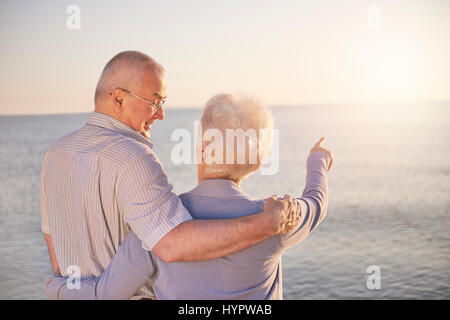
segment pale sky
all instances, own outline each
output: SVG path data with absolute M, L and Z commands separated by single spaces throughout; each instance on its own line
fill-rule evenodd
M 167 108 L 202 107 L 209 98 L 216 93 L 246 91 L 256 96 L 269 106 L 312 104 L 336 104 L 371 101 L 438 100 L 450 100 L 450 0 L 374 0 L 244 1 L 223 0 L 217 1 L 87 1 L 75 0 L 41 1 L 1 0 L 0 5 L 0 35 L 1 39 L 0 66 L 0 114 L 20 114 L 88 112 L 93 110 L 93 96 L 97 80 L 106 62 L 117 53 L 124 50 L 140 50 L 150 55 L 165 67 L 168 82 L 167 95 Z M 71 16 L 66 10 L 72 4 L 80 8 L 80 29 L 69 30 L 66 22 Z

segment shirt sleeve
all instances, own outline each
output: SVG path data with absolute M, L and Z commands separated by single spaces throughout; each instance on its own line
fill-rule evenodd
M 41 221 L 41 229 L 43 233 L 50 234 L 50 229 L 48 219 L 48 215 L 46 205 L 46 200 L 45 179 L 45 173 L 46 165 L 45 167 L 46 162 L 45 157 L 44 159 L 41 170 L 41 174 L 40 195 L 40 199 Z
M 138 237 L 143 243 L 143 248 L 150 251 L 159 241 L 163 237 L 171 230 L 181 223 L 192 219 L 191 215 L 183 205 L 178 196 L 172 191 L 173 187 L 168 181 L 161 164 L 159 160 L 153 152 L 149 152 L 130 163 L 121 173 L 118 179 L 116 191 L 119 211 L 123 216 L 124 221 L 128 224 Z
M 305 239 L 323 220 L 326 214 L 328 205 L 328 183 L 327 179 L 328 155 L 322 152 L 312 152 L 307 160 L 307 172 L 306 185 L 301 198 L 296 198 L 301 209 L 301 222 L 299 228 L 280 236 L 281 238 L 282 247 L 287 248 L 291 247 Z

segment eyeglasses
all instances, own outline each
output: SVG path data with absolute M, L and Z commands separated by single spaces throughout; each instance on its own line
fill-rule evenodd
M 155 113 L 163 106 L 166 101 L 166 99 L 160 99 L 159 103 L 155 102 L 152 102 L 130 91 L 124 88 L 119 87 L 116 89 L 118 89 L 122 90 L 135 97 L 139 99 L 140 99 L 148 104 L 152 107 L 153 113 Z M 112 95 L 112 92 L 111 93 Z

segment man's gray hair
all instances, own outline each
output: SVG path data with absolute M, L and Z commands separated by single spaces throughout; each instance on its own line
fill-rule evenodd
M 149 56 L 139 51 L 123 51 L 114 56 L 106 65 L 103 70 L 97 85 L 95 93 L 95 103 L 96 105 L 116 88 L 122 87 L 131 91 L 136 90 L 142 80 L 145 71 L 152 70 L 158 74 L 164 73 L 164 69 L 162 66 Z
M 261 164 L 270 152 L 273 124 L 273 118 L 270 112 L 259 100 L 246 94 L 232 94 L 222 93 L 216 95 L 209 100 L 204 108 L 201 120 L 203 135 L 202 139 L 203 143 L 205 160 L 207 164 L 205 167 L 205 174 L 210 175 L 215 175 L 225 179 L 243 179 L 251 173 L 259 168 Z M 217 138 L 214 132 L 223 137 L 223 150 L 214 150 L 208 149 L 211 144 L 219 146 L 213 142 Z M 244 154 L 240 152 L 239 145 L 244 146 Z M 218 163 L 218 158 L 223 160 Z M 212 154 L 214 160 L 210 159 Z

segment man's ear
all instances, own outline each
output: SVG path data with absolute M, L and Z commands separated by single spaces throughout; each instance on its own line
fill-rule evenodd
M 114 107 L 115 111 L 120 113 L 122 110 L 123 102 L 125 95 L 123 91 L 119 89 L 114 89 L 111 93 L 112 102 Z

